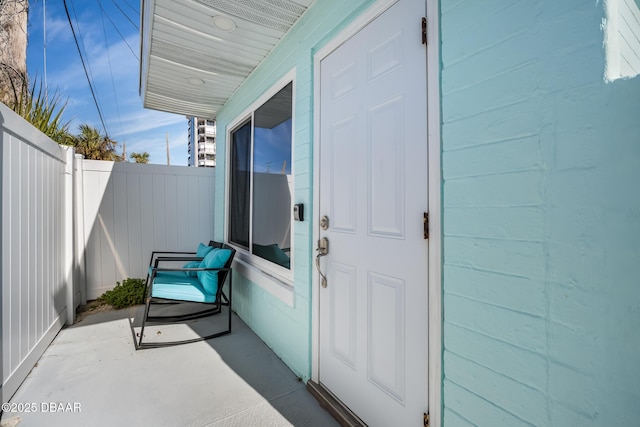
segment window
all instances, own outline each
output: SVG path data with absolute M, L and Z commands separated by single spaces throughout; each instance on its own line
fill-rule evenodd
M 253 255 L 285 269 L 290 269 L 292 204 L 293 181 L 291 172 L 292 154 L 292 91 L 293 83 L 289 83 L 252 113 L 248 118 L 230 132 L 230 156 L 229 227 L 228 234 L 230 242 L 243 248 Z
M 605 44 L 606 60 L 605 79 L 610 82 L 622 78 L 631 78 L 640 74 L 640 2 L 636 0 L 608 0 L 605 4 L 606 11 L 605 32 Z

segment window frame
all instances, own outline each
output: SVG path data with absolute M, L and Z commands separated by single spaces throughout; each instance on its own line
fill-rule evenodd
M 225 192 L 225 217 L 224 240 L 237 250 L 236 258 L 248 268 L 256 268 L 271 278 L 289 287 L 293 287 L 295 252 L 295 240 L 293 210 L 295 199 L 295 107 L 296 91 L 295 68 L 287 73 L 260 96 L 246 109 L 227 125 L 226 129 Z M 251 243 L 253 236 L 253 204 L 254 174 L 253 170 L 254 146 L 254 134 L 255 112 L 290 83 L 292 87 L 291 114 L 291 175 L 293 192 L 291 199 L 289 212 L 291 226 L 290 255 L 290 268 L 288 269 L 275 263 L 251 253 Z M 231 241 L 230 240 L 231 177 L 232 173 L 231 154 L 232 134 L 251 120 L 251 173 L 250 184 L 251 190 L 250 197 L 249 250 Z

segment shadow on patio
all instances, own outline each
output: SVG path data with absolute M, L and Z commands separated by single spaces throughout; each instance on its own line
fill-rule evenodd
M 37 426 L 112 426 L 116 425 L 139 426 L 329 426 L 338 424 L 317 402 L 284 363 L 234 314 L 232 333 L 212 340 L 165 348 L 135 351 L 128 319 L 139 315 L 142 305 L 129 309 L 94 314 L 60 332 L 11 400 L 14 407 L 26 403 L 33 412 L 4 412 L 2 425 Z M 12 420 L 19 417 L 19 424 L 11 424 Z

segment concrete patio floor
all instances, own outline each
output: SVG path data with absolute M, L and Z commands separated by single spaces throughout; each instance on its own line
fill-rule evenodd
M 232 333 L 212 340 L 170 347 L 135 351 L 129 321 L 141 308 L 136 308 L 93 314 L 71 327 L 63 329 L 51 344 L 10 402 L 22 407 L 20 412 L 4 412 L 1 426 L 277 426 L 338 426 L 337 422 L 322 408 L 288 367 L 234 314 Z

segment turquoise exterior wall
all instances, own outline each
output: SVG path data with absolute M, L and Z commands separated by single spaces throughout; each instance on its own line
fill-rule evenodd
M 239 275 L 234 275 L 234 308 L 238 314 L 289 366 L 296 374 L 306 381 L 311 375 L 311 295 L 312 254 L 313 148 L 311 143 L 313 135 L 313 54 L 373 2 L 369 0 L 318 0 L 304 15 L 268 57 L 217 114 L 217 150 L 215 220 L 216 239 L 223 239 L 225 210 L 227 206 L 224 198 L 227 175 L 227 127 L 255 101 L 292 69 L 296 69 L 295 82 L 294 117 L 294 166 L 295 203 L 305 203 L 305 222 L 294 222 L 294 242 L 295 260 L 293 265 L 295 298 L 294 309 L 288 306 L 260 287 Z
M 441 0 L 441 40 L 443 247 L 443 393 L 444 425 L 541 426 L 637 425 L 640 414 L 640 195 L 636 187 L 640 181 L 640 78 L 604 83 L 603 2 L 579 0 L 483 1 Z M 318 0 L 218 114 L 218 165 L 216 173 L 216 239 L 224 238 L 227 125 L 290 70 L 296 68 L 294 148 L 295 202 L 306 204 L 306 221 L 294 223 L 295 264 L 294 309 L 239 275 L 234 276 L 234 306 L 240 316 L 304 381 L 310 377 L 313 165 L 313 54 L 374 1 Z
M 444 420 L 445 426 L 637 426 L 640 422 L 640 151 L 640 78 L 604 83 L 603 2 L 582 0 L 488 1 L 441 0 L 441 63 L 443 172 Z

